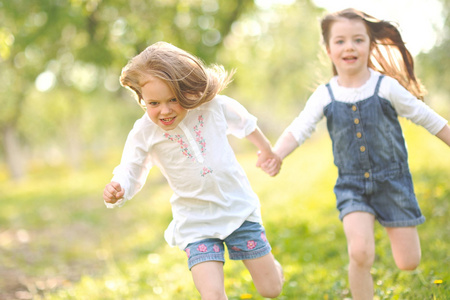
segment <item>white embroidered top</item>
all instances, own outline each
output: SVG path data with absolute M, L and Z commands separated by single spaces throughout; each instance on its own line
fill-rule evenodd
M 110 208 L 121 206 L 142 188 L 152 166 L 158 166 L 174 193 L 170 200 L 172 207 L 173 219 L 165 232 L 165 238 L 169 245 L 183 249 L 190 243 L 207 238 L 217 238 L 224 239 L 241 225 L 245 220 L 262 223 L 261 217 L 259 199 L 252 189 L 244 171 L 238 162 L 226 136 L 230 134 L 242 139 L 257 129 L 256 120 L 239 102 L 226 96 L 219 95 L 209 102 L 189 111 L 186 116 L 174 130 L 165 131 L 152 122 L 146 113 L 141 119 L 137 120 L 127 139 L 120 164 L 114 169 L 112 181 L 118 182 L 125 190 L 125 196 L 114 204 L 104 203 Z
M 416 124 L 422 126 L 434 135 L 440 131 L 447 123 L 447 120 L 440 116 L 422 101 L 419 100 L 394 79 L 386 75 L 381 82 L 378 95 L 383 98 L 389 101 L 399 116 L 407 118 Z M 300 146 L 314 132 L 316 125 L 324 116 L 324 107 L 330 103 L 331 99 L 328 91 L 325 85 L 320 85 L 310 97 L 307 102 L 303 110 L 286 129 L 285 132 L 290 132 Z M 380 73 L 369 68 L 371 76 L 366 83 L 360 87 L 356 88 L 349 88 L 343 87 L 338 84 L 336 75 L 330 81 L 330 85 L 336 100 L 348 103 L 354 103 L 368 98 L 373 95 Z

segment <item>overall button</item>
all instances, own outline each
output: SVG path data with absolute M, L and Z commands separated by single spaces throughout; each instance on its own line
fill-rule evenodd
M 361 146 L 360 149 L 361 152 L 365 152 L 366 149 L 365 146 Z
M 355 118 L 354 121 L 355 124 L 359 124 L 360 120 L 359 122 L 359 119 Z
M 356 111 L 357 110 L 357 106 L 355 105 L 353 105 L 352 108 L 353 111 Z
M 361 132 L 357 132 L 356 135 L 357 138 L 361 138 L 362 136 Z
M 365 172 L 364 175 L 365 178 L 369 178 L 370 177 L 370 173 L 369 172 Z

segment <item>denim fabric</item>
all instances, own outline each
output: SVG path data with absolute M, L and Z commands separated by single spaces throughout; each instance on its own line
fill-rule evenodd
M 225 262 L 224 255 L 224 244 L 226 244 L 228 250 L 229 258 L 233 260 L 242 260 L 259 258 L 271 252 L 271 247 L 265 235 L 265 229 L 260 223 L 245 221 L 240 227 L 224 240 L 214 238 L 210 238 L 188 244 L 188 246 L 183 250 L 186 252 L 188 259 L 188 266 L 190 270 L 196 264 L 208 261 L 216 261 Z
M 422 215 L 415 196 L 407 160 L 408 158 L 406 146 L 396 112 L 389 101 L 378 96 L 379 87 L 383 76 L 380 76 L 373 95 L 366 99 L 353 103 L 344 103 L 335 99 L 330 85 L 326 84 L 332 101 L 324 109 L 324 113 L 327 119 L 327 126 L 332 142 L 334 162 L 338 169 L 339 176 L 334 189 L 341 221 L 346 214 L 356 211 L 368 212 L 374 215 L 383 226 L 394 227 L 414 226 L 422 223 L 426 220 Z

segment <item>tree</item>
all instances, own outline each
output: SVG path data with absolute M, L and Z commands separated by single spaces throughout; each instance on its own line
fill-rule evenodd
M 0 86 L 2 93 L 0 97 L 0 139 L 4 145 L 3 154 L 12 178 L 21 178 L 24 174 L 22 149 L 26 145 L 33 147 L 33 142 L 38 139 L 45 140 L 62 128 L 69 127 L 65 135 L 72 142 L 76 136 L 80 119 L 92 104 L 90 96 L 117 97 L 115 84 L 111 84 L 110 74 L 120 74 L 120 69 L 129 58 L 141 51 L 148 45 L 159 40 L 167 40 L 210 61 L 214 59 L 217 50 L 233 24 L 243 12 L 254 8 L 253 1 L 198 0 L 182 1 L 113 0 L 109 1 L 95 0 L 62 1 L 52 0 L 28 1 L 24 0 L 10 1 L 1 0 L 0 5 L 0 57 L 1 61 Z M 40 117 L 26 109 L 27 105 L 36 106 L 39 101 Z M 41 116 L 55 117 L 58 124 L 53 124 Z M 48 103 L 48 96 L 55 97 L 55 105 Z M 31 131 L 27 121 L 32 119 L 35 126 Z
M 448 83 L 450 82 L 450 58 L 449 54 L 450 44 L 450 0 L 442 0 L 443 6 L 442 17 L 443 15 L 445 21 L 443 31 L 439 35 L 439 40 L 437 45 L 427 53 L 422 53 L 417 57 L 417 61 L 421 68 L 421 73 L 423 74 L 423 78 L 427 83 L 428 89 L 440 91 L 447 95 L 450 93 L 450 87 Z
M 0 53 L 1 63 L 0 88 L 2 92 L 0 96 L 0 133 L 4 148 L 4 155 L 12 177 L 19 178 L 23 176 L 24 172 L 21 151 L 21 138 L 23 134 L 17 130 L 28 95 L 34 88 L 34 81 L 50 60 L 57 53 L 53 43 L 57 38 L 58 32 L 53 29 L 61 25 L 67 12 L 64 8 L 53 4 L 54 1 L 48 1 L 31 2 L 23 0 L 17 1 L 1 1 L 0 12 L 1 25 L 0 30 Z
M 267 134 L 277 137 L 288 124 L 299 112 L 319 81 L 330 76 L 331 66 L 327 58 L 323 59 L 324 52 L 320 43 L 319 17 L 324 10 L 318 8 L 310 1 L 304 0 L 286 4 L 278 4 L 267 1 L 268 5 L 252 11 L 244 15 L 233 25 L 231 34 L 226 38 L 224 47 L 219 50 L 219 57 L 220 61 L 237 70 L 231 92 L 242 102 L 261 118 L 260 125 Z

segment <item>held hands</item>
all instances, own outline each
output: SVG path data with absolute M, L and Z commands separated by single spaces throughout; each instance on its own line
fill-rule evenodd
M 259 167 L 270 176 L 274 176 L 278 174 L 280 170 L 282 162 L 281 158 L 275 153 L 274 152 L 264 153 L 260 151 L 258 151 L 258 158 L 256 166 Z
M 106 203 L 110 203 L 114 204 L 115 203 L 123 197 L 125 193 L 125 191 L 118 182 L 111 182 L 106 185 L 104 190 L 103 193 L 103 198 Z
M 275 176 L 279 172 L 281 165 L 281 160 L 280 156 L 273 152 L 271 145 L 268 139 L 264 135 L 258 127 L 251 133 L 246 138 L 251 141 L 260 151 L 258 153 L 258 157 L 257 161 L 256 166 L 261 168 L 267 173 L 271 176 Z

